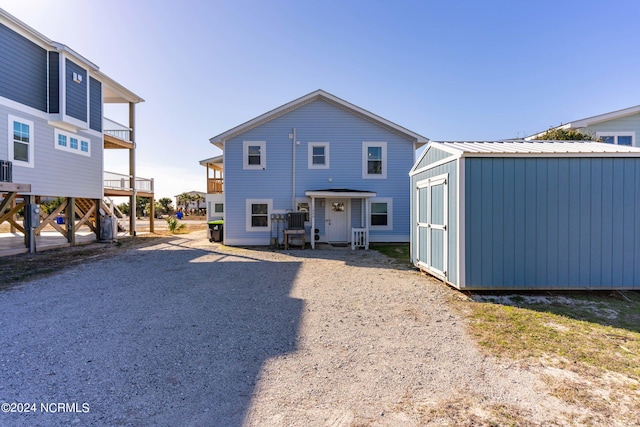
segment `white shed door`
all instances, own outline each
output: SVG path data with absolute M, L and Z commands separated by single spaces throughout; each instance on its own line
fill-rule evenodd
M 444 174 L 418 182 L 416 192 L 416 210 L 417 226 L 414 247 L 418 264 L 430 272 L 443 278 L 447 277 L 448 245 L 448 232 L 447 228 L 448 208 L 448 190 L 447 186 L 448 174 Z

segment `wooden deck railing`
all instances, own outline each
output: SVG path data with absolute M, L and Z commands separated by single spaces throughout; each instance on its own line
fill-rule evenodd
M 223 193 L 223 178 L 208 178 L 207 183 L 207 193 L 210 194 L 218 194 Z
M 103 120 L 103 132 L 108 135 L 112 136 L 119 139 L 123 141 L 131 141 L 131 130 L 130 128 L 112 120 L 105 117 Z
M 121 190 L 132 191 L 130 180 L 130 176 L 122 174 L 104 171 L 104 186 L 106 189 Z M 153 178 L 149 179 L 140 177 L 136 177 L 135 183 L 135 187 L 137 191 L 149 192 L 153 193 L 154 191 Z

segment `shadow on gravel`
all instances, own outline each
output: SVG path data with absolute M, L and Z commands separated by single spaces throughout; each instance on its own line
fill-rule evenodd
M 182 425 L 241 426 L 252 399 L 262 366 L 268 359 L 295 351 L 303 302 L 289 296 L 300 262 L 270 262 L 249 257 L 181 246 L 178 239 L 173 243 L 129 251 L 124 255 L 86 264 L 0 294 L 0 402 L 76 402 L 89 404 L 89 412 L 0 414 L 0 423 L 38 425 Z

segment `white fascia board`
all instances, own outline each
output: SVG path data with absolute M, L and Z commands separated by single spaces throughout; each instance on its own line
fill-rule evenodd
M 213 164 L 211 163 L 218 164 L 223 164 L 223 155 L 219 155 L 217 156 L 205 159 L 199 161 L 199 164 L 203 166 L 207 166 L 207 164 Z
M 101 82 L 104 85 L 118 97 L 116 98 L 105 96 L 105 89 L 103 86 L 103 103 L 120 103 L 125 102 L 138 103 L 145 102 L 145 100 L 119 83 L 114 80 L 105 74 L 97 70 L 90 73 L 90 76 Z
M 414 163 L 414 165 L 409 172 L 409 176 L 415 175 L 421 172 L 451 161 L 461 157 L 463 151 L 461 150 L 449 147 L 445 148 L 446 146 L 445 144 L 436 142 L 434 141 L 430 141 L 419 157 Z M 417 167 L 426 155 L 430 147 L 435 147 L 453 155 L 433 164 L 428 165 L 419 169 L 416 169 Z
M 599 123 L 616 119 L 639 113 L 640 113 L 640 105 L 638 106 L 631 107 L 624 109 L 615 111 L 579 120 L 570 123 L 573 128 L 582 128 Z
M 582 119 L 572 121 L 556 127 L 549 128 L 549 129 L 526 137 L 525 140 L 531 140 L 540 137 L 550 130 L 563 129 L 581 129 L 596 124 L 620 118 L 635 114 L 640 113 L 640 105 L 611 112 Z
M 52 42 L 52 46 L 58 51 L 63 54 L 63 56 L 72 58 L 95 71 L 99 71 L 99 67 L 95 64 L 76 52 L 67 46 L 61 43 L 56 42 Z
M 53 45 L 53 41 L 7 12 L 0 8 L 0 22 L 1 22 L 12 30 L 25 37 L 42 47 L 49 50 Z

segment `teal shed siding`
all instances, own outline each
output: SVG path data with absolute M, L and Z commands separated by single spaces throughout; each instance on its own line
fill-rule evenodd
M 632 158 L 466 158 L 465 195 L 468 200 L 465 211 L 466 227 L 466 277 L 465 288 L 488 289 L 640 289 L 640 204 L 640 159 Z
M 253 240 L 258 244 L 269 244 L 269 232 L 246 231 L 246 199 L 269 199 L 273 201 L 273 210 L 283 212 L 292 208 L 292 196 L 304 199 L 306 191 L 343 188 L 376 192 L 378 197 L 393 197 L 393 230 L 371 230 L 370 236 L 373 241 L 408 241 L 410 232 L 409 221 L 409 197 L 407 172 L 414 162 L 414 142 L 408 138 L 322 99 L 317 99 L 224 141 L 225 189 L 226 207 L 225 238 L 232 244 Z M 362 179 L 362 158 L 363 142 L 387 142 L 387 179 Z M 266 170 L 243 170 L 243 141 L 266 141 Z M 329 143 L 329 169 L 308 169 L 308 149 L 311 142 Z M 295 146 L 296 166 L 296 195 L 292 195 L 292 183 L 293 143 L 289 136 L 296 128 L 296 140 L 301 143 Z M 360 224 L 361 202 L 354 199 L 351 203 L 351 225 Z M 316 227 L 324 234 L 324 208 L 317 208 Z
M 426 245 L 425 235 L 418 235 L 417 220 L 424 222 L 426 217 L 418 218 L 418 214 L 426 209 L 439 210 L 440 198 L 432 198 L 432 206 L 417 206 L 416 187 L 420 181 L 447 173 L 449 180 L 448 194 L 449 232 L 447 282 L 460 289 L 479 290 L 591 289 L 596 290 L 625 289 L 640 290 L 640 153 L 631 152 L 624 155 L 595 155 L 587 150 L 583 156 L 559 155 L 510 155 L 475 152 L 490 148 L 491 142 L 469 147 L 470 151 L 453 154 L 438 149 L 436 142 L 415 165 L 411 174 L 412 262 L 419 267 L 417 252 L 424 253 Z M 433 266 L 441 259 L 432 256 Z M 448 163 L 446 153 L 452 158 Z M 564 147 L 557 147 L 561 154 Z

